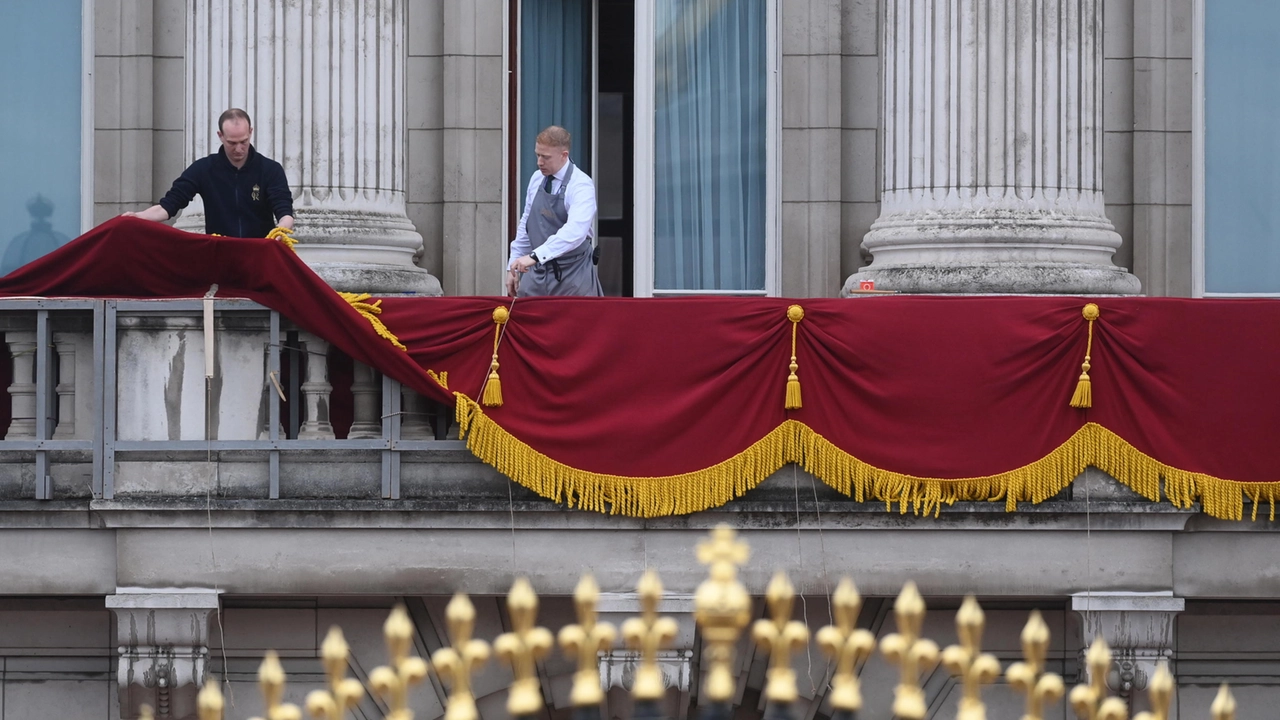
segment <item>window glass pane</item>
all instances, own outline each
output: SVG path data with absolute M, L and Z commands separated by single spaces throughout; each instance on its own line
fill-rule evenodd
M 1213 0 L 1205 4 L 1205 114 L 1206 122 L 1205 155 L 1205 267 L 1207 292 L 1248 293 L 1280 293 L 1280 71 L 1280 3 L 1273 0 Z
M 549 125 L 560 125 L 570 132 L 572 139 L 571 160 L 590 175 L 591 121 L 590 108 L 591 54 L 591 0 L 527 0 L 521 3 L 521 32 L 520 135 L 517 166 L 519 174 L 521 211 L 528 182 L 537 165 L 534 155 L 534 144 L 537 133 Z
M 5 172 L 0 173 L 0 274 L 4 274 L 49 252 L 80 233 L 81 88 L 81 0 L 43 0 L 39 2 L 4 1 L 0 3 L 0 96 L 0 156 Z
M 654 266 L 655 290 L 763 290 L 765 286 L 766 208 L 766 0 L 655 0 Z

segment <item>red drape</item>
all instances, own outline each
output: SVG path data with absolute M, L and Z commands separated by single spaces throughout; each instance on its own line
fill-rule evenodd
M 546 299 L 385 297 L 380 318 L 409 350 L 401 352 L 375 333 L 370 323 L 314 275 L 294 253 L 276 241 L 205 237 L 138 220 L 115 219 L 0 281 L 2 295 L 126 297 L 198 297 L 217 282 L 220 296 L 246 297 L 274 308 L 355 358 L 438 400 L 454 402 L 453 392 L 479 401 L 493 354 L 496 306 L 512 310 L 497 354 L 505 404 L 481 412 L 534 456 L 532 473 L 548 461 L 585 475 L 649 478 L 694 473 L 740 455 L 791 419 L 869 467 L 919 479 L 968 479 L 1003 473 L 1042 461 L 1089 423 L 1105 428 L 1162 468 L 1238 483 L 1280 483 L 1280 452 L 1269 437 L 1280 425 L 1280 375 L 1273 367 L 1279 351 L 1280 303 L 1267 300 L 1190 300 L 1135 298 L 874 296 L 852 299 Z M 1090 300 L 1100 307 L 1091 352 L 1092 408 L 1069 407 L 1089 339 L 1081 308 Z M 804 407 L 783 409 L 793 328 L 786 309 L 801 305 L 805 316 L 796 327 L 796 355 Z M 759 461 L 760 474 L 806 450 L 799 449 Z M 480 454 L 492 463 L 504 450 L 491 448 Z M 426 372 L 447 373 L 447 389 Z M 572 503 L 574 491 L 554 491 Z

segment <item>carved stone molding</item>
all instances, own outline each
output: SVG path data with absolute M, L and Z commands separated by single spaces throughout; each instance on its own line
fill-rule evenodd
M 1071 608 L 1081 615 L 1085 647 L 1099 636 L 1106 641 L 1112 650 L 1113 663 L 1107 679 L 1108 688 L 1126 698 L 1133 698 L 1136 692 L 1144 691 L 1158 664 L 1172 659 L 1175 642 L 1176 616 L 1185 609 L 1185 600 L 1166 592 L 1097 592 L 1073 594 Z

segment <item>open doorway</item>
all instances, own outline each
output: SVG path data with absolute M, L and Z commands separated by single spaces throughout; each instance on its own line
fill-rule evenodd
M 528 181 L 534 169 L 533 140 L 540 128 L 553 124 L 564 126 L 574 137 L 573 162 L 589 171 L 596 185 L 598 210 L 595 238 L 601 249 L 599 274 L 606 296 L 634 296 L 634 94 L 635 0 L 521 0 L 512 6 L 511 20 L 519 29 L 512 33 L 513 86 L 509 126 L 518 129 L 512 133 L 509 224 L 513 231 L 523 211 Z

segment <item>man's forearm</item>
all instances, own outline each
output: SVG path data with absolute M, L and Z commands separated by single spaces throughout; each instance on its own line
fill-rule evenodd
M 168 220 L 170 216 L 163 206 L 158 204 L 137 212 L 126 212 L 122 214 L 123 216 L 136 217 L 147 220 L 158 222 L 162 222 Z

